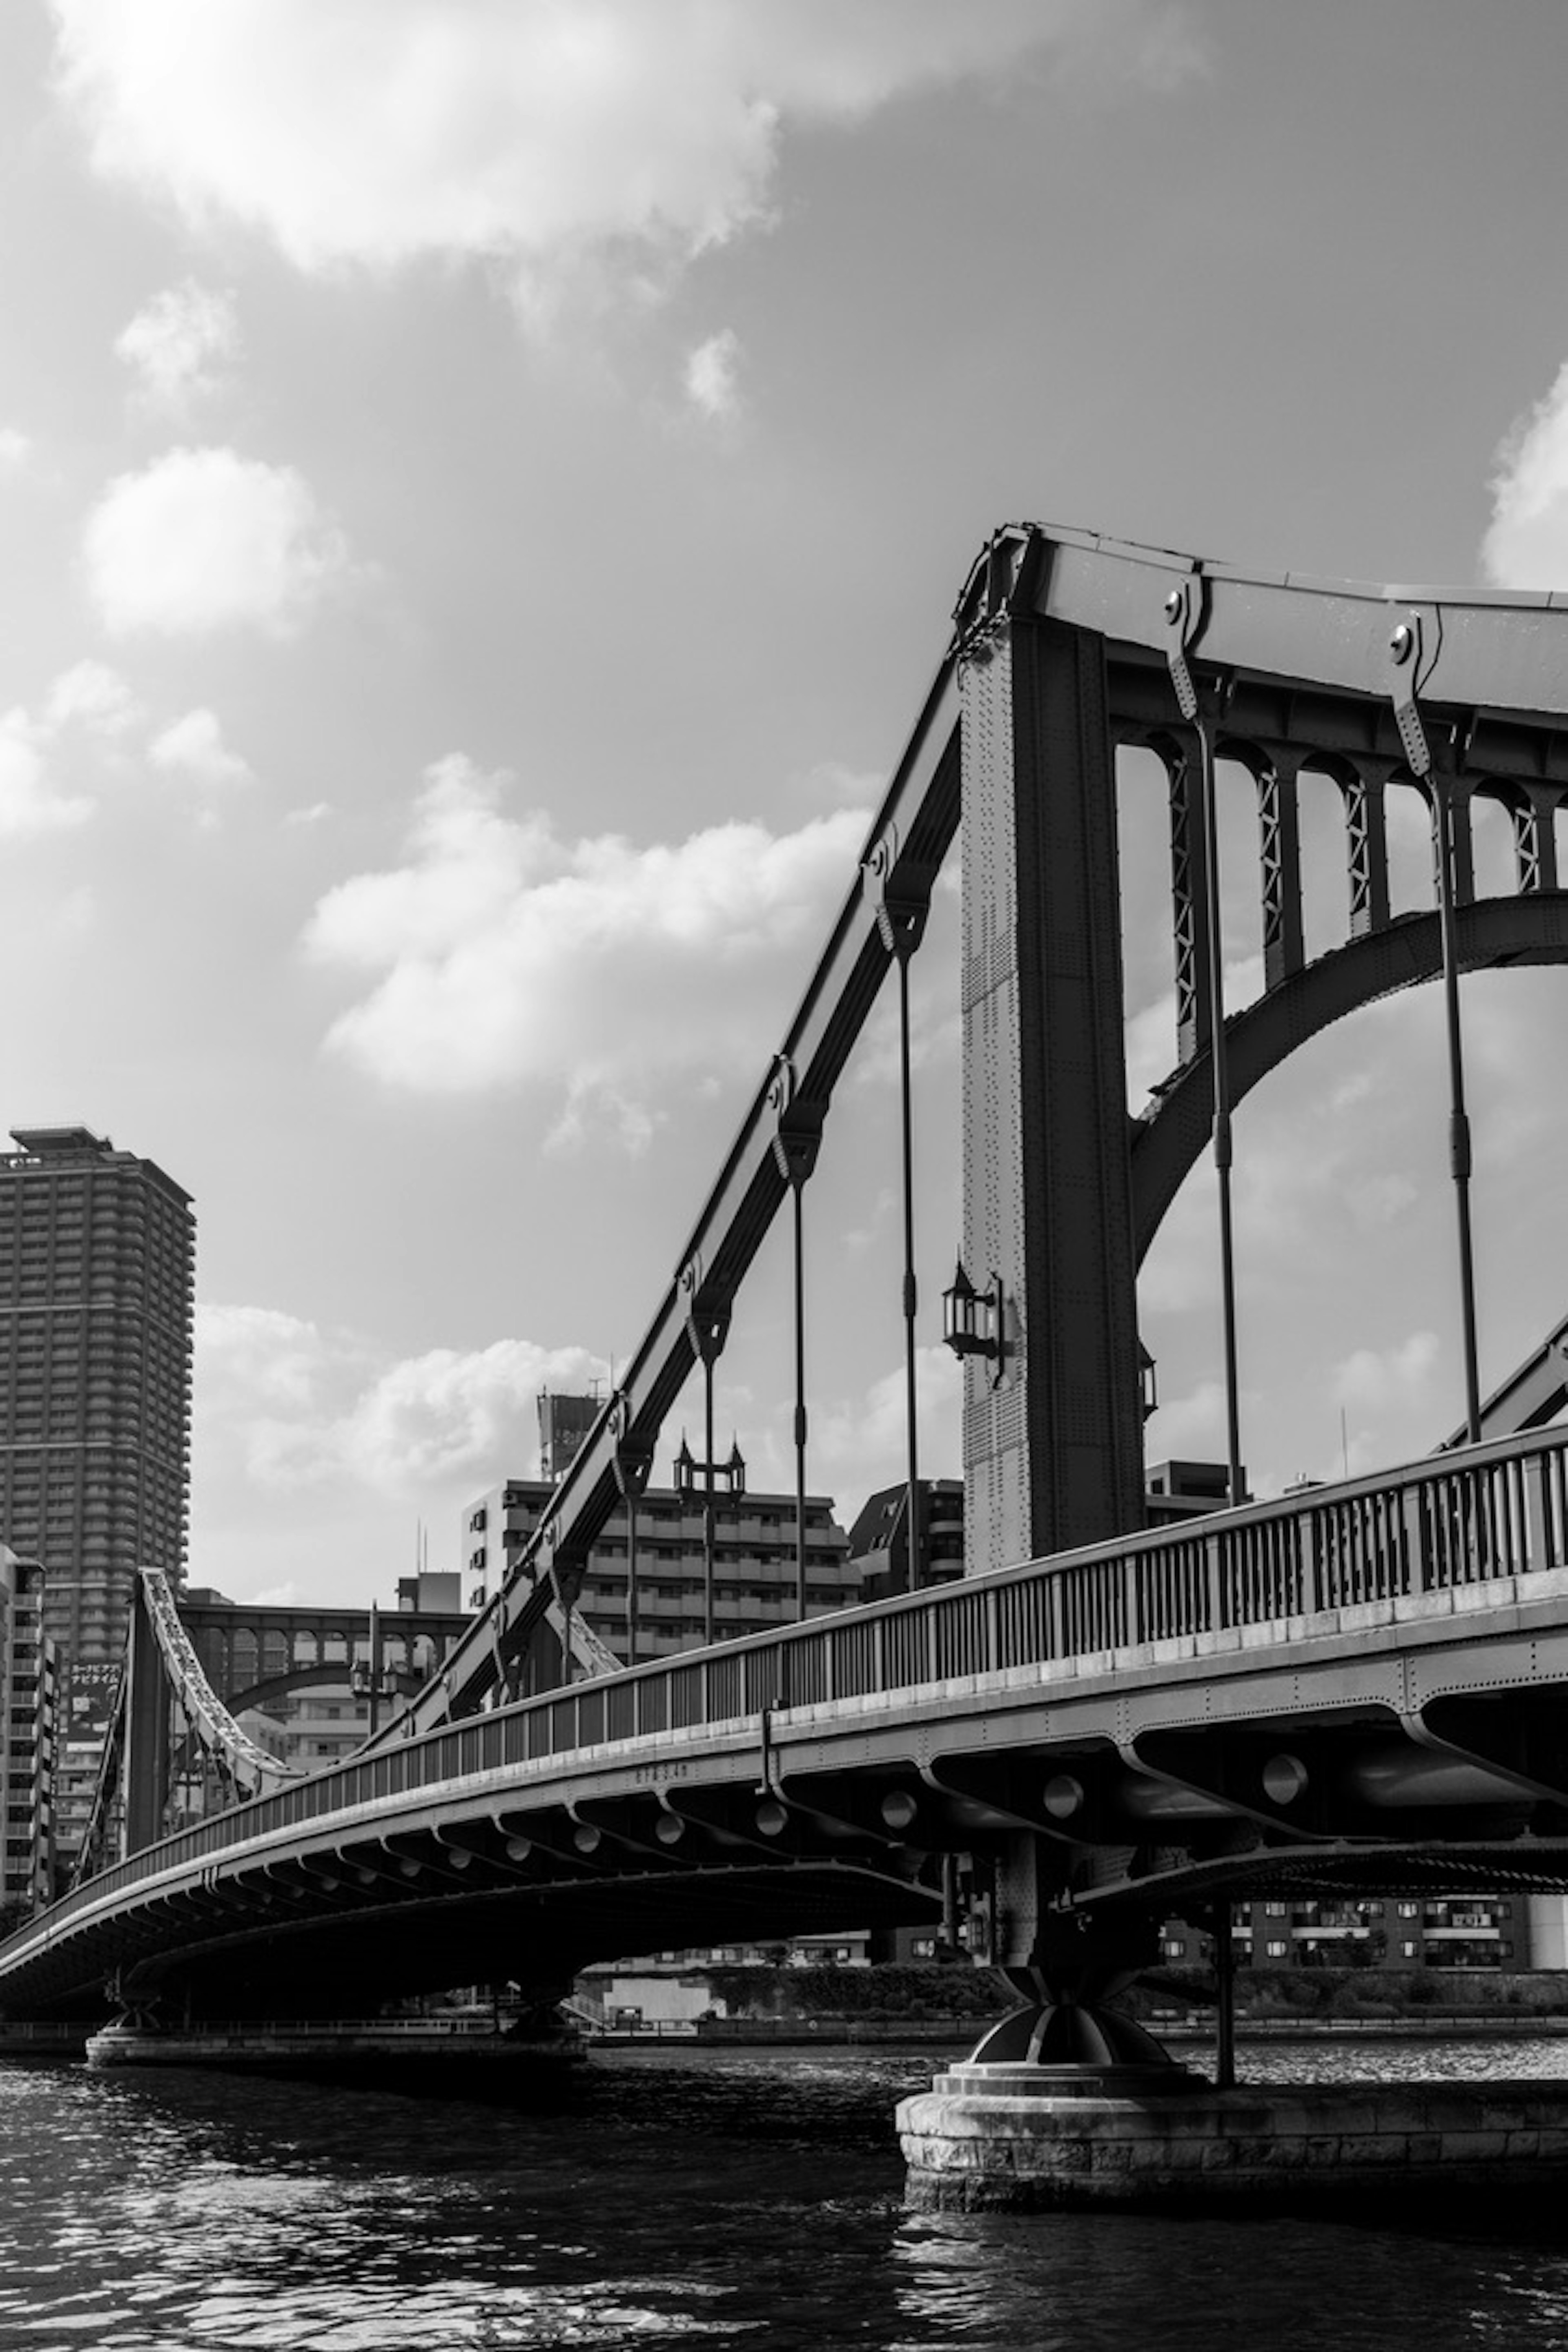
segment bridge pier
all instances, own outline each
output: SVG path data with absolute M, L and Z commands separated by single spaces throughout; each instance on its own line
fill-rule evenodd
M 1018 1835 L 997 1856 L 997 1959 L 1025 2002 L 985 2033 L 967 2061 L 948 2068 L 896 2110 L 910 2206 L 919 2210 L 1035 2212 L 1090 2210 L 1354 2210 L 1373 2194 L 1382 2210 L 1562 2195 L 1568 2187 L 1568 2080 L 1251 2085 L 1235 2084 L 1226 1906 L 1215 1910 L 1219 2016 L 1215 2081 L 1174 2061 L 1143 2028 L 1114 2006 L 1115 1997 L 1155 1962 L 1158 1929 L 1152 1916 L 1094 1917 L 1052 1906 L 1049 1889 L 1061 1866 L 1047 1841 Z
M 931 2092 L 902 2101 L 897 2112 L 910 2206 L 919 2210 L 1039 2212 L 1099 2209 L 1364 2211 L 1371 2198 L 1380 2212 L 1477 2210 L 1488 2199 L 1511 2211 L 1535 2197 L 1559 2210 L 1568 2180 L 1568 2085 L 1560 2080 L 1237 2086 L 1223 2092 L 1173 2064 L 1138 2087 L 1109 2069 L 1098 2082 L 1089 2067 L 1003 2066 L 971 2062 L 937 2075 Z

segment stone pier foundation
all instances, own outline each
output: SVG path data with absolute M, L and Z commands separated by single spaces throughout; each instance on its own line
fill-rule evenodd
M 910 2203 L 916 2210 L 1041 2211 L 1110 2208 L 1388 2210 L 1405 2201 L 1429 2212 L 1435 2202 L 1510 2200 L 1537 2190 L 1559 2199 L 1568 2189 L 1568 2080 L 1213 2088 L 1173 2066 L 1163 2080 L 1116 2083 L 1116 2070 L 976 2065 L 958 2064 L 897 2109 Z

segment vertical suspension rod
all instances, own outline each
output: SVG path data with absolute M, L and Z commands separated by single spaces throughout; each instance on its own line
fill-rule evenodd
M 703 1523 L 704 1559 L 704 1645 L 711 1645 L 715 1639 L 715 1602 L 716 1540 L 714 1468 L 714 1354 L 705 1349 L 703 1359 L 704 1379 L 704 1421 L 705 1439 L 703 1465 L 704 1480 Z
M 1455 810 L 1451 779 L 1434 769 L 1431 779 L 1438 891 L 1442 975 L 1449 1087 L 1449 1160 L 1455 1193 L 1468 1438 L 1472 1444 L 1480 1443 L 1481 1430 L 1474 1264 L 1469 1192 L 1472 1160 L 1470 1130 L 1466 1103 L 1454 883 Z
M 917 1588 L 920 1564 L 921 1517 L 918 1465 L 918 1402 L 916 1339 L 918 1288 L 915 1263 L 912 1103 L 909 965 L 912 943 L 900 932 L 896 949 L 899 971 L 901 1156 L 904 1257 L 902 1297 L 904 1323 L 907 1448 L 907 1501 L 908 1591 Z
M 1194 721 L 1197 742 L 1204 846 L 1207 983 L 1213 1110 L 1212 1139 L 1218 1202 L 1228 1501 L 1234 1506 L 1244 1500 L 1239 1425 L 1238 1364 L 1231 1173 L 1233 1161 L 1231 1110 L 1225 1023 L 1224 957 L 1219 885 L 1216 797 L 1212 725 L 1206 712 L 1200 710 Z
M 794 1287 L 794 1328 L 795 1390 L 794 1422 L 795 1482 L 796 1619 L 803 1623 L 807 1616 L 806 1515 L 806 1470 L 807 1410 L 805 1402 L 803 1181 L 797 1175 L 793 1181 Z

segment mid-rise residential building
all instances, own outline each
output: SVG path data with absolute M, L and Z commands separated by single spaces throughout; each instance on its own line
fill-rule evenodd
M 54 1845 L 52 1807 L 55 1721 L 55 1675 L 53 1651 L 43 1624 L 45 1574 L 42 1565 L 0 1545 L 0 1931 L 47 1901 L 53 1890 Z
M 713 1474 L 713 1639 L 724 1640 L 763 1632 L 795 1620 L 798 1598 L 796 1497 L 792 1494 L 749 1491 L 744 1460 L 736 1447 Z M 683 1440 L 668 1486 L 649 1486 L 636 1504 L 637 1591 L 636 1654 L 638 1664 L 702 1644 L 708 1634 L 707 1469 L 694 1462 Z M 460 1541 L 470 1607 L 493 1596 L 537 1528 L 552 1492 L 601 1408 L 590 1398 L 547 1394 L 540 1400 L 542 1465 L 553 1475 L 506 1480 L 472 1502 L 464 1512 Z M 623 1664 L 630 1654 L 627 1607 L 629 1523 L 625 1505 L 615 1510 L 591 1551 L 578 1605 L 585 1624 Z M 814 1616 L 859 1599 L 859 1578 L 847 1565 L 847 1541 L 830 1497 L 811 1495 L 805 1503 L 806 1613 Z
M 1533 1898 L 1473 1894 L 1465 1895 L 1254 1901 L 1236 1906 L 1232 1933 L 1237 1961 L 1264 1969 L 1324 1966 L 1410 1970 L 1422 1969 L 1516 1969 L 1554 1964 L 1552 1956 L 1537 1950 L 1548 1906 Z M 1201 1963 L 1209 1948 L 1204 1929 L 1171 1921 L 1163 1929 L 1163 1954 L 1169 1966 Z
M 963 1575 L 963 1489 L 961 1478 L 941 1478 L 917 1481 L 919 1528 L 916 1565 L 912 1581 L 910 1570 L 910 1489 L 907 1482 L 872 1494 L 853 1523 L 848 1532 L 848 1566 L 859 1584 L 861 1597 L 868 1601 L 951 1581 Z

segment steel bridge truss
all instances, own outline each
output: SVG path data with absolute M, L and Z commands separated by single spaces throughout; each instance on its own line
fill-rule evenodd
M 75 1875 L 79 1884 L 102 1866 L 118 1814 L 123 1844 L 132 1853 L 163 1835 L 176 1762 L 195 1760 L 211 1773 L 217 1792 L 230 1803 L 264 1793 L 300 1775 L 255 1741 L 213 1689 L 181 1619 L 174 1593 L 162 1570 L 139 1570 L 126 1657 L 106 1734 L 93 1802 L 79 1854 Z
M 617 1504 L 640 1490 L 663 1420 L 696 1364 L 712 1365 L 750 1265 L 781 1205 L 810 1178 L 837 1082 L 887 974 L 918 949 L 935 877 L 962 820 L 963 830 L 964 1265 L 995 1307 L 994 1347 L 965 1364 L 966 1566 L 973 1572 L 1121 1534 L 1142 1523 L 1142 1356 L 1136 1324 L 1135 1273 L 1180 1185 L 1207 1143 L 1228 1169 L 1230 1109 L 1271 1069 L 1335 1019 L 1445 970 L 1444 910 L 1393 912 L 1385 807 L 1391 789 L 1415 788 L 1432 809 L 1437 878 L 1451 885 L 1449 961 L 1454 971 L 1568 959 L 1568 903 L 1559 887 L 1554 818 L 1568 793 L 1568 615 L 1562 597 L 1373 588 L 1264 574 L 1051 527 L 1000 530 L 982 551 L 958 600 L 951 638 L 795 1019 L 772 1058 L 642 1339 L 504 1591 L 385 1738 L 409 1738 L 517 1695 L 521 1661 L 549 1608 L 570 1614 L 591 1546 Z M 1115 755 L 1124 746 L 1153 752 L 1167 776 L 1179 1057 L 1144 1117 L 1126 1112 Z M 1224 1012 L 1215 876 L 1212 772 L 1215 759 L 1237 761 L 1256 782 L 1265 990 L 1245 1011 Z M 1299 792 L 1307 772 L 1331 778 L 1342 807 L 1349 910 L 1344 943 L 1310 958 L 1303 932 Z M 1476 898 L 1471 815 L 1478 801 L 1499 801 L 1512 820 L 1515 888 L 1503 898 Z

